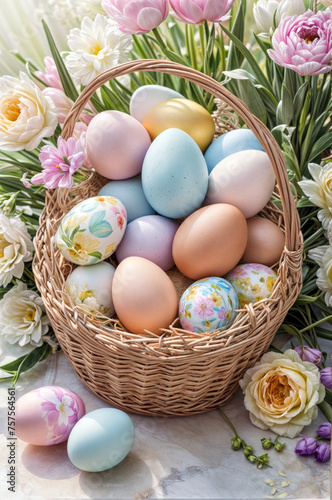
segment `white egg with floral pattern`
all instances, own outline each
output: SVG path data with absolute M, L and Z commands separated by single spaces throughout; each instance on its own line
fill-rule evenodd
M 66 290 L 75 303 L 80 306 L 89 313 L 102 315 L 112 317 L 115 312 L 112 297 L 112 284 L 115 271 L 115 267 L 107 262 L 102 262 L 89 266 L 78 266 L 68 277 L 66 281 Z
M 76 264 L 85 266 L 95 264 L 107 258 L 114 253 L 123 237 L 127 223 L 127 215 L 126 210 L 123 204 L 119 199 L 109 196 L 96 196 L 83 201 L 78 204 L 66 214 L 57 231 L 55 238 L 56 243 L 61 252 L 66 259 Z

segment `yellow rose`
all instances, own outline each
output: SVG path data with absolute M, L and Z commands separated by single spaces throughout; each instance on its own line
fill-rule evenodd
M 269 429 L 279 435 L 293 438 L 307 425 L 318 416 L 317 404 L 323 401 L 325 394 L 325 388 L 320 382 L 319 369 L 312 363 L 302 361 L 294 350 L 290 349 L 281 354 L 273 352 L 266 353 L 256 365 L 245 373 L 244 378 L 240 381 L 240 385 L 245 395 L 245 406 L 249 412 L 250 418 L 253 424 L 262 429 Z

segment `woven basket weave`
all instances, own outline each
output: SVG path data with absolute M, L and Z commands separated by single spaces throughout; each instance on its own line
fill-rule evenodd
M 83 383 L 97 396 L 126 411 L 148 415 L 167 416 L 186 415 L 208 411 L 228 401 L 236 390 L 244 372 L 256 362 L 267 350 L 278 328 L 297 297 L 302 285 L 302 239 L 297 211 L 290 188 L 282 153 L 268 129 L 249 111 L 246 105 L 211 78 L 195 70 L 171 62 L 151 60 L 143 60 L 125 63 L 105 72 L 87 86 L 74 105 L 64 125 L 62 135 L 66 139 L 72 135 L 75 124 L 93 93 L 109 80 L 132 72 L 149 71 L 165 73 L 184 78 L 198 85 L 237 112 L 254 133 L 270 158 L 277 180 L 277 187 L 274 194 L 282 203 L 282 212 L 269 201 L 262 214 L 279 225 L 285 233 L 285 248 L 276 271 L 278 275 L 271 297 L 239 311 L 235 321 L 229 329 L 215 334 L 193 334 L 180 328 L 180 324 L 176 321 L 160 334 L 135 335 L 126 331 L 117 319 L 93 318 L 76 306 L 64 291 L 65 279 L 75 266 L 64 259 L 53 243 L 53 238 L 63 216 L 78 202 L 97 194 L 102 185 L 109 181 L 94 173 L 89 179 L 71 190 L 63 189 L 47 191 L 45 208 L 41 216 L 39 230 L 35 239 L 35 257 L 33 266 L 36 282 L 58 340 L 68 360 Z M 177 288 L 179 296 L 192 282 L 173 269 L 169 273 Z

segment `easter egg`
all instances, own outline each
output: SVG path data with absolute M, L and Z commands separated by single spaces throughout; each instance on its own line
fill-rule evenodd
M 283 232 L 276 224 L 269 220 L 261 217 L 254 217 L 247 219 L 248 233 L 248 242 L 244 253 L 241 259 L 241 263 L 251 263 L 253 262 L 263 264 L 269 267 L 274 266 L 279 260 L 284 248 L 285 242 L 285 236 Z
M 174 261 L 172 255 L 172 246 L 174 237 L 179 225 L 176 221 L 157 215 L 152 215 L 139 218 L 128 224 L 125 235 L 120 244 L 116 252 L 117 261 L 121 262 L 128 257 L 135 256 L 142 257 L 154 263 L 165 271 L 174 266 Z
M 117 198 L 124 204 L 127 214 L 127 222 L 129 223 L 135 219 L 147 215 L 151 215 L 155 214 L 155 210 L 150 206 L 144 194 L 141 179 L 134 177 L 126 180 L 113 181 L 107 184 L 99 191 L 98 196 L 112 196 Z
M 209 112 L 198 103 L 185 99 L 173 99 L 161 102 L 150 109 L 145 116 L 143 121 L 143 125 L 149 133 L 152 141 L 160 134 L 167 129 L 177 128 L 182 130 L 192 137 L 199 147 L 204 152 L 213 139 L 215 132 L 215 127 L 214 122 Z
M 224 279 L 216 277 L 211 277 L 194 282 L 184 293 L 180 299 L 179 310 L 179 317 L 182 328 L 189 331 L 198 333 L 209 332 L 226 329 L 232 324 L 236 316 L 235 310 L 238 308 L 238 299 L 235 291 L 231 284 Z
M 208 172 L 203 155 L 194 140 L 186 133 L 178 129 L 169 129 L 161 133 L 150 146 L 144 161 L 142 171 L 142 184 L 145 195 L 150 205 L 161 215 L 171 218 L 181 218 L 187 216 L 200 207 L 206 195 L 208 184 Z
M 44 446 L 56 444 L 66 441 L 75 424 L 85 415 L 85 406 L 83 400 L 74 392 L 68 389 L 56 386 L 45 386 L 31 391 L 25 394 L 18 399 L 16 403 L 15 428 L 15 433 L 16 437 L 30 444 Z
M 173 258 L 178 269 L 186 276 L 192 279 L 199 279 L 209 276 L 222 276 L 231 270 L 239 261 L 245 249 L 247 242 L 247 224 L 244 216 L 236 207 L 225 204 L 217 204 L 204 207 L 191 214 L 181 225 L 174 238 L 173 245 Z
M 61 223 L 55 236 L 56 243 L 61 252 L 67 260 L 79 265 L 88 265 L 95 264 L 105 259 L 114 253 L 124 234 L 127 222 L 126 211 L 123 204 L 117 198 L 106 196 L 96 196 L 83 201 L 78 204 L 66 214 Z
M 89 311 L 87 312 L 98 313 L 110 317 L 114 315 L 114 310 L 112 298 L 112 283 L 115 270 L 114 266 L 106 262 L 101 262 L 90 266 L 78 266 L 68 277 L 66 281 L 66 290 L 76 304 L 81 305 Z
M 84 471 L 93 472 L 99 472 L 104 471 L 113 467 L 120 463 L 128 454 L 133 444 L 135 436 L 135 432 L 134 425 L 131 419 L 127 414 L 120 410 L 112 408 L 102 408 L 90 412 L 83 417 L 74 427 L 69 437 L 67 445 L 68 456 L 71 462 L 78 468 Z
M 114 307 L 118 318 L 128 331 L 137 334 L 144 334 L 145 330 L 151 331 L 152 333 L 159 334 L 161 328 L 168 328 L 177 316 L 178 302 L 177 293 L 174 284 L 162 269 L 152 262 L 146 259 L 139 257 L 128 257 L 120 263 L 116 270 L 113 281 L 112 291 Z
M 237 265 L 226 277 L 226 278 L 231 284 L 235 290 L 238 296 L 240 308 L 244 308 L 245 305 L 251 303 L 255 303 L 263 299 L 270 297 L 272 292 L 275 281 L 277 277 L 276 273 L 268 267 L 261 264 L 253 263 Z
M 148 133 L 141 123 L 131 116 L 119 111 L 105 111 L 96 115 L 91 121 L 88 127 L 86 135 L 86 141 L 87 153 L 89 160 L 96 171 L 103 176 L 110 179 L 126 179 L 134 176 L 140 173 L 146 152 L 150 145 L 151 141 Z
M 248 150 L 256 150 L 265 151 L 252 131 L 248 129 L 238 129 L 227 132 L 213 141 L 204 154 L 209 174 L 218 163 L 228 156 L 237 152 Z
M 205 204 L 226 203 L 236 206 L 248 219 L 262 210 L 269 200 L 272 194 L 275 184 L 275 175 L 270 160 L 265 152 L 254 150 L 236 152 L 223 160 L 214 168 L 209 176 L 209 186 Z
M 149 110 L 154 106 L 159 103 L 167 100 L 179 98 L 184 98 L 181 94 L 167 87 L 162 86 L 158 85 L 145 85 L 138 88 L 133 94 L 130 101 L 130 114 L 136 119 L 141 122 L 143 122 L 144 118 Z

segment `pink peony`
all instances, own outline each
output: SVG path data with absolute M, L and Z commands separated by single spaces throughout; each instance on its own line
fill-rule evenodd
M 194 298 L 194 304 L 193 313 L 198 315 L 201 319 L 204 319 L 213 315 L 214 313 L 213 308 L 215 304 L 214 303 L 210 298 L 198 296 Z
M 69 138 L 66 142 L 62 137 L 58 137 L 57 148 L 49 145 L 42 147 L 39 159 L 41 161 L 43 170 L 40 174 L 35 175 L 30 181 L 34 184 L 44 184 L 47 189 L 54 189 L 58 187 L 67 188 L 71 188 L 73 184 L 73 179 L 72 175 L 84 164 L 84 147 L 83 140 L 76 141 L 73 137 Z
M 129 34 L 139 34 L 146 33 L 160 25 L 166 18 L 168 14 L 168 0 L 102 0 L 102 6 L 109 16 L 118 23 L 119 28 L 121 32 Z
M 320 11 L 315 14 L 309 10 L 302 15 L 296 15 L 284 19 L 275 31 L 272 40 L 273 50 L 269 48 L 268 52 L 271 59 L 279 65 L 293 70 L 303 76 L 310 75 L 317 75 L 331 71 L 332 53 L 332 21 L 331 12 L 327 11 Z
M 35 74 L 38 78 L 47 84 L 51 87 L 55 89 L 63 90 L 63 88 L 57 68 L 52 57 L 48 56 L 44 58 L 45 68 L 45 73 L 44 73 L 37 71 Z
M 235 0 L 170 0 L 170 4 L 174 12 L 172 15 L 179 20 L 189 24 L 201 24 L 205 20 L 217 23 L 227 20 L 230 16 L 226 15 L 232 6 Z

